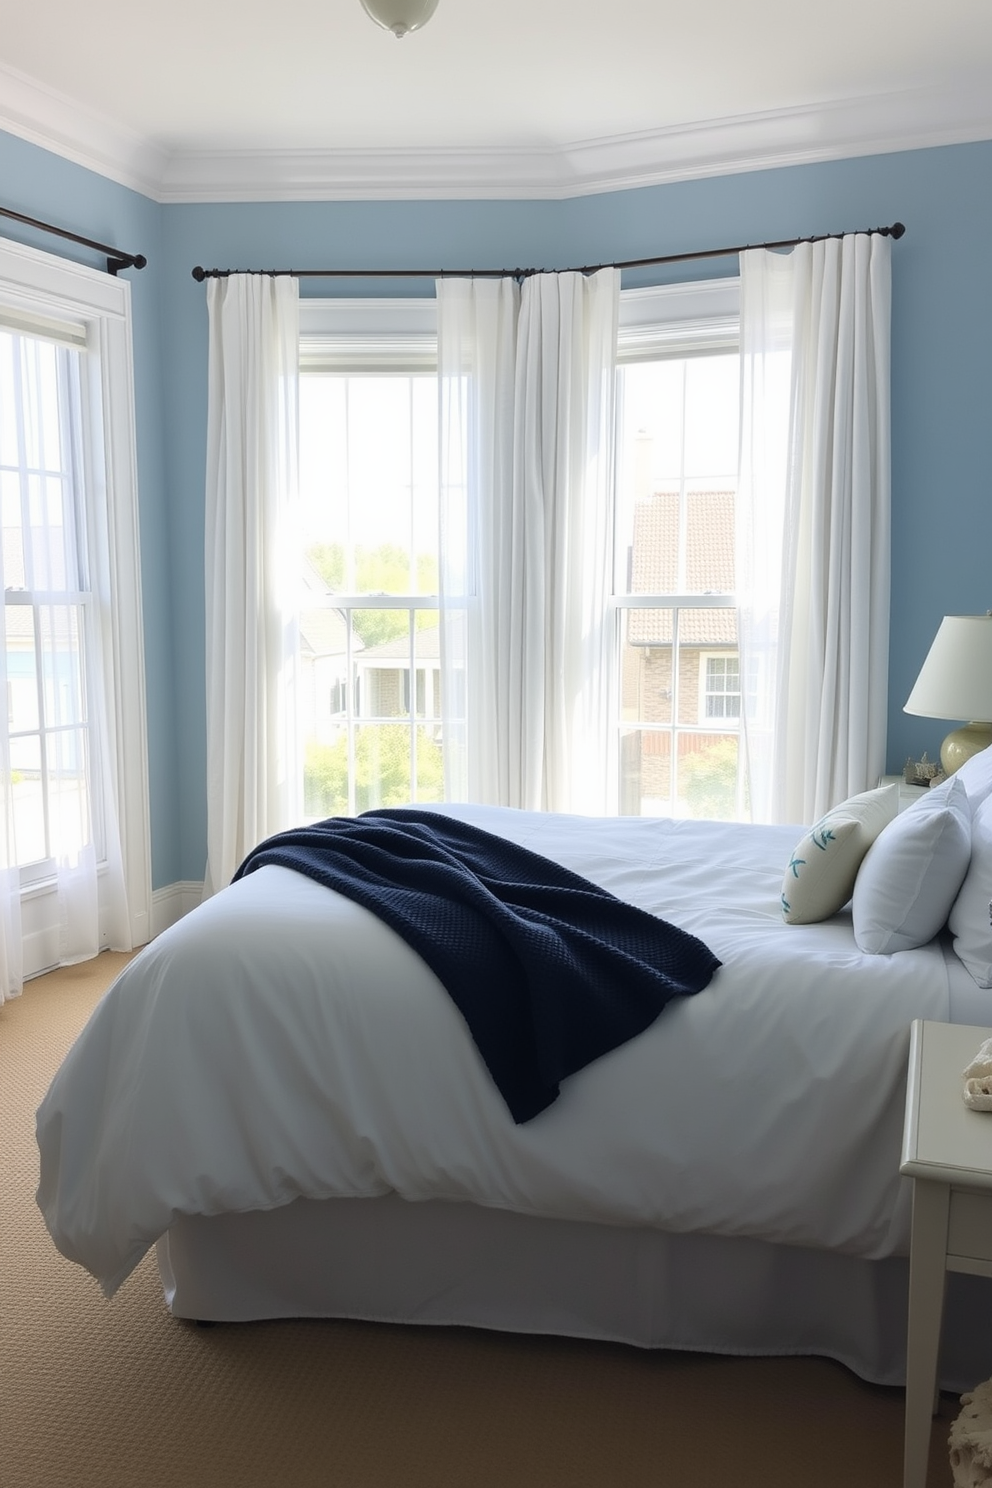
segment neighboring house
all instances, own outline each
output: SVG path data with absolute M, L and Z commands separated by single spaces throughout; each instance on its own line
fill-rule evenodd
M 673 738 L 678 759 L 710 750 L 739 729 L 740 685 L 736 608 L 717 606 L 631 609 L 622 653 L 621 700 L 622 719 L 633 727 L 621 739 L 624 810 L 642 809 L 647 800 L 666 801 L 671 795 L 671 763 Z M 733 491 L 698 491 L 681 498 L 677 491 L 656 491 L 636 501 L 630 555 L 630 591 L 635 594 L 731 596 L 735 585 L 734 551 L 735 499 Z
M 358 683 L 358 717 L 363 718 L 408 718 L 411 711 L 411 659 L 413 663 L 414 686 L 412 696 L 412 710 L 415 717 L 440 724 L 441 696 L 439 625 L 419 625 L 414 632 L 414 657 L 410 653 L 410 638 L 408 632 L 373 647 L 365 648 L 355 661 Z
M 307 563 L 304 574 L 304 599 L 300 614 L 300 706 L 299 717 L 302 737 L 325 746 L 334 742 L 347 709 L 349 656 L 348 649 L 348 619 L 344 611 L 327 605 L 307 605 L 306 595 L 330 599 L 332 592 L 314 568 Z M 351 642 L 352 660 L 356 660 L 364 647 L 360 637 L 353 633 Z

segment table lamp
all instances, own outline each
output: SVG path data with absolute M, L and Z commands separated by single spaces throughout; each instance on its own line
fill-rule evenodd
M 941 769 L 949 776 L 971 756 L 992 744 L 992 723 L 979 720 L 992 720 L 992 611 L 982 615 L 953 615 L 944 617 L 904 708 L 909 714 L 942 719 L 971 719 L 966 725 L 951 731 L 940 746 Z

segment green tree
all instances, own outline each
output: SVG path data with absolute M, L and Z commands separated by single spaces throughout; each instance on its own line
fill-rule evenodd
M 695 818 L 722 820 L 734 820 L 737 815 L 737 776 L 738 740 L 736 736 L 728 735 L 697 752 L 689 753 L 680 757 L 678 763 L 679 794 Z
M 411 574 L 407 550 L 395 544 L 385 543 L 375 548 L 359 546 L 354 549 L 354 592 L 369 595 L 397 595 L 411 593 Z M 373 647 L 406 633 L 409 621 L 407 612 L 400 610 L 356 610 L 353 614 L 354 629 L 366 647 Z M 312 544 L 307 553 L 308 560 L 333 593 L 346 590 L 346 555 L 344 545 L 336 542 Z M 438 565 L 434 554 L 422 553 L 414 557 L 415 593 L 436 594 L 438 590 Z M 438 624 L 436 614 L 430 611 L 418 611 L 414 620 L 418 629 Z
M 357 731 L 355 747 L 355 808 L 358 813 L 373 808 L 402 805 L 412 801 L 409 727 L 403 724 L 363 726 Z M 348 769 L 346 736 L 343 732 L 334 744 L 322 745 L 312 742 L 307 745 L 304 770 L 304 807 L 308 818 L 348 814 Z M 426 728 L 417 730 L 417 801 L 440 801 L 443 797 L 443 769 L 441 748 Z

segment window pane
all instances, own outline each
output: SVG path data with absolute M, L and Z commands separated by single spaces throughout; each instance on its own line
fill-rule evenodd
M 398 718 L 410 716 L 410 610 L 371 610 L 361 609 L 352 612 L 353 625 L 363 645 L 355 660 L 360 716 L 366 718 Z
M 28 587 L 45 590 L 60 590 L 77 587 L 77 581 L 72 553 L 71 509 L 67 511 L 69 500 L 64 479 L 55 473 L 38 477 L 30 476 L 26 483 L 29 505 L 29 525 L 24 535 Z
M 87 785 L 86 734 L 84 729 L 60 729 L 47 735 L 46 744 L 52 844 L 54 854 L 72 857 L 91 839 Z
M 681 736 L 677 775 L 678 781 L 678 815 L 698 818 L 732 820 L 737 817 L 737 780 L 738 736 L 734 734 L 696 734 Z
M 338 726 L 325 731 L 320 741 L 312 737 L 307 740 L 305 747 L 304 792 L 304 811 L 308 820 L 323 819 L 330 816 L 347 814 L 350 810 L 348 792 L 348 735 L 346 726 Z
M 21 498 L 22 480 L 20 470 L 0 470 L 0 519 L 2 523 L 3 563 L 3 588 L 24 588 L 26 583 L 26 570 L 21 517 Z M 0 418 L 0 426 L 6 426 L 8 420 Z
M 642 479 L 647 482 L 664 481 L 680 474 L 683 464 L 683 407 L 685 362 L 678 359 L 627 365 L 622 369 L 624 441 L 635 440 Z
M 335 592 L 399 595 L 437 593 L 437 396 L 435 379 L 427 376 L 346 376 L 306 375 L 301 378 L 300 415 L 301 490 L 308 557 Z
M 738 466 L 738 440 L 740 385 L 740 360 L 737 354 L 691 358 L 686 363 L 685 410 L 685 475 L 690 479 L 731 478 L 735 483 Z
M 418 727 L 416 731 L 416 787 L 415 798 L 417 802 L 438 803 L 444 800 L 443 761 L 440 728 Z
M 47 725 L 52 727 L 85 721 L 81 639 L 80 631 L 81 619 L 79 607 L 72 605 L 43 605 L 38 607 L 38 621 L 44 689 L 44 702 Z
M 47 844 L 44 793 L 41 765 L 41 743 L 38 735 L 10 739 L 11 786 L 15 860 L 18 866 L 40 861 L 50 855 Z
M 412 797 L 411 730 L 404 724 L 362 725 L 355 729 L 355 808 L 357 812 L 409 803 Z
M 733 594 L 735 590 L 735 492 L 732 487 L 724 490 L 687 490 L 685 496 L 685 549 L 684 580 L 681 591 L 687 594 Z
M 619 810 L 621 815 L 651 816 L 671 814 L 671 735 L 669 731 L 624 730 L 620 734 L 620 777 Z
M 621 629 L 621 704 L 623 721 L 642 723 L 671 723 L 674 691 L 673 640 L 673 611 L 669 609 L 632 609 L 620 611 Z
M 414 713 L 419 718 L 441 721 L 440 666 L 440 631 L 437 613 L 433 611 L 419 611 L 417 615 L 417 623 L 414 633 L 414 660 L 416 679 Z
M 301 610 L 301 725 L 306 745 L 305 790 L 307 814 L 312 817 L 424 799 L 441 799 L 440 688 L 439 629 L 436 607 L 345 605 L 331 610 L 334 596 L 388 596 L 403 601 L 438 593 L 437 387 L 433 375 L 319 374 L 301 376 L 301 477 L 306 553 Z M 412 729 L 412 720 L 422 718 L 429 727 Z
M 39 726 L 37 674 L 33 608 L 29 605 L 8 605 L 5 609 L 8 727 L 14 732 L 36 731 Z
M 620 632 L 620 689 L 619 808 L 622 814 L 736 817 L 737 732 L 740 713 L 740 682 L 735 610 L 732 606 L 621 608 L 618 613 Z
M 665 596 L 681 593 L 733 593 L 734 499 L 737 466 L 739 358 L 735 355 L 699 357 L 670 362 L 631 364 L 620 370 L 622 420 L 618 468 L 617 565 L 617 591 Z
M 682 592 L 679 581 L 680 517 L 680 491 L 661 489 L 641 496 L 635 501 L 629 555 L 629 579 L 627 587 L 631 593 L 664 595 Z

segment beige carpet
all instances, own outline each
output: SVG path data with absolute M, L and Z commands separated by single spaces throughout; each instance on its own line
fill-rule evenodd
M 100 994 L 126 958 L 108 953 L 94 962 L 37 979 L 0 1010 L 0 1481 L 3 1488 L 386 1488 L 671 1488 L 894 1488 L 901 1484 L 902 1392 L 868 1386 L 830 1361 L 725 1359 L 454 1329 L 407 1329 L 374 1324 L 279 1322 L 199 1329 L 166 1314 L 153 1258 L 149 1256 L 112 1302 L 105 1302 L 93 1280 L 54 1251 L 33 1200 L 37 1180 L 34 1111 L 61 1058 Z M 928 1488 L 949 1488 L 946 1433 L 959 1404 L 951 1398 L 934 1427 Z

